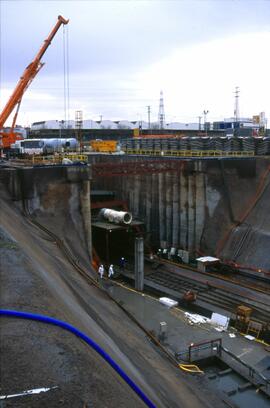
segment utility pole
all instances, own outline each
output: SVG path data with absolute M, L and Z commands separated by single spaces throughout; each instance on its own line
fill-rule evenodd
M 82 151 L 82 136 L 81 131 L 83 123 L 83 112 L 80 110 L 76 111 L 75 112 L 75 129 L 80 148 L 80 154 Z
M 158 118 L 159 126 L 160 129 L 164 129 L 165 119 L 164 104 L 163 95 L 163 91 L 160 91 L 160 95 L 159 110 Z
M 199 122 L 199 131 L 201 131 L 201 122 L 202 116 L 198 116 Z
M 206 123 L 207 117 L 208 112 L 209 114 L 209 110 L 205 110 L 203 111 L 204 119 L 204 130 L 207 136 L 207 125 Z
M 234 126 L 233 133 L 236 138 L 237 134 L 239 134 L 239 131 L 235 129 L 239 127 L 239 91 L 240 93 L 239 88 L 237 85 L 235 88 L 235 99 L 234 116 Z
M 151 125 L 150 117 L 151 111 L 151 106 L 149 105 L 147 106 L 148 120 L 148 128 L 150 131 Z
M 63 135 L 62 132 L 63 134 L 64 124 L 64 120 L 60 120 L 59 125 L 59 130 L 60 142 L 61 144 L 61 139 Z
M 234 116 L 235 122 L 238 122 L 239 120 L 239 95 L 240 91 L 238 86 L 236 86 L 235 89 L 235 103 Z

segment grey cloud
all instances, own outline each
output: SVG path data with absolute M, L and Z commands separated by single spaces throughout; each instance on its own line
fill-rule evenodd
M 39 1 L 2 1 L 2 36 L 1 40 L 3 73 L 3 77 L 7 80 L 14 77 L 18 77 L 23 69 L 31 60 L 54 24 L 59 13 L 70 19 L 69 30 L 70 54 L 70 68 L 75 72 L 85 72 L 116 71 L 125 73 L 126 69 L 133 72 L 164 57 L 178 47 L 186 47 L 192 44 L 225 35 L 247 30 L 262 29 L 269 26 L 270 3 L 263 1 L 132 1 Z M 62 72 L 62 35 L 60 31 L 43 58 L 47 62 L 46 73 Z

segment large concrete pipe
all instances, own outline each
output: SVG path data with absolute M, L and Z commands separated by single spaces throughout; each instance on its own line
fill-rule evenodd
M 132 214 L 128 212 L 112 210 L 112 209 L 103 208 L 102 210 L 101 208 L 100 214 L 102 217 L 113 223 L 120 224 L 130 224 L 132 221 Z

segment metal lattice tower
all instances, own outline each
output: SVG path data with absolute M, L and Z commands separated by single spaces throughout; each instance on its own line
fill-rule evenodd
M 160 91 L 160 95 L 159 110 L 158 119 L 159 127 L 160 129 L 164 129 L 165 119 L 164 104 L 163 95 L 163 91 Z
M 81 136 L 81 132 L 83 121 L 83 112 L 81 110 L 77 110 L 76 112 L 75 110 L 75 129 L 77 140 L 78 140 L 80 145 L 80 150 L 81 148 L 81 141 L 82 143 Z
M 234 114 L 234 118 L 235 122 L 238 122 L 239 120 L 239 93 L 240 91 L 238 86 L 236 86 L 235 89 L 235 103 Z

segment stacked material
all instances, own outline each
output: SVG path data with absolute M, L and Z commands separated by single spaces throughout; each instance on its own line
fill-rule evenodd
M 154 142 L 154 150 L 156 151 L 160 151 L 161 149 L 161 139 L 155 139 Z
M 239 138 L 232 138 L 231 151 L 241 151 L 243 150 L 241 144 L 241 139 Z
M 168 151 L 172 152 L 183 151 L 213 151 L 234 152 L 238 152 L 242 151 L 251 152 L 255 151 L 255 154 L 260 155 L 270 155 L 270 137 L 264 137 L 259 138 L 249 137 L 242 137 L 240 138 L 223 136 L 218 138 L 208 137 L 190 137 L 174 138 L 176 137 L 168 138 L 144 138 L 128 139 L 122 140 L 122 149 L 139 150 L 154 152 Z
M 265 146 L 266 144 L 265 152 L 264 154 L 270 155 L 270 137 L 265 137 L 264 140 Z
M 179 147 L 179 140 L 175 138 L 171 139 L 169 141 L 169 150 L 174 151 L 175 151 L 179 150 L 178 145 Z
M 204 150 L 203 149 L 203 140 L 200 138 L 192 138 L 190 141 L 190 146 L 191 150 L 200 151 Z
M 228 140 L 227 138 L 224 142 L 224 151 L 227 152 L 231 152 L 232 150 L 232 140 L 230 137 Z
M 146 148 L 149 150 L 154 150 L 154 139 L 148 139 L 147 142 Z
M 149 148 L 149 144 L 150 140 L 146 139 L 140 139 L 140 146 L 142 150 L 148 150 Z
M 270 154 L 270 138 L 266 137 L 262 138 L 256 138 L 255 141 L 255 153 L 258 155 L 265 155 Z
M 168 139 L 162 139 L 161 142 L 161 149 L 162 151 L 166 151 L 169 150 L 169 146 Z
M 205 137 L 201 139 L 202 143 L 202 150 L 212 150 L 212 138 L 208 137 Z
M 179 151 L 180 150 L 190 150 L 189 142 L 189 138 L 185 138 L 187 137 L 183 138 L 180 141 Z
M 247 151 L 253 151 L 255 150 L 255 146 L 254 139 L 252 138 L 248 138 L 244 137 L 246 138 L 241 138 L 242 142 L 242 149 L 240 150 Z
M 133 149 L 140 150 L 141 148 L 141 140 L 143 139 L 134 139 L 134 144 Z
M 228 139 L 222 138 L 216 138 L 218 139 L 213 139 L 212 151 L 213 150 L 217 150 L 226 151 L 226 147 L 225 144 L 227 140 Z
M 124 151 L 125 150 L 128 148 L 131 148 L 129 147 L 128 146 L 129 142 L 130 144 L 129 139 L 125 139 L 121 141 L 121 147 Z
M 262 155 L 264 155 L 267 149 L 267 145 L 262 138 L 255 139 L 255 154 Z

